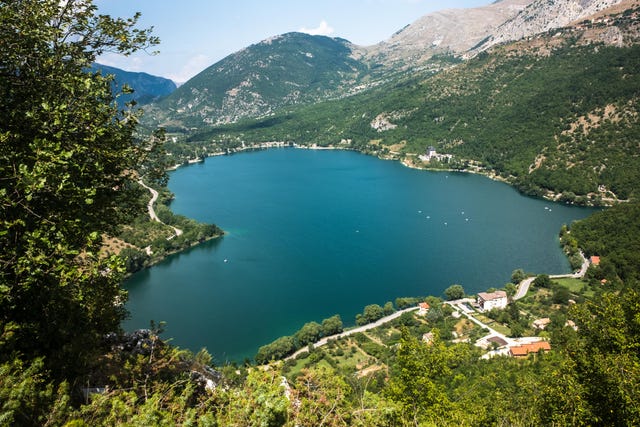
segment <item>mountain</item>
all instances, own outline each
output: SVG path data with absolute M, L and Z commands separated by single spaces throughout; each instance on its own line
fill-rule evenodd
M 297 33 L 289 33 L 267 39 L 226 57 L 194 77 L 166 98 L 147 108 L 146 123 L 155 126 L 160 125 L 172 130 L 200 129 L 238 121 L 245 118 L 266 117 L 284 108 L 348 96 L 418 72 L 437 73 L 501 43 L 518 40 L 565 26 L 573 22 L 585 19 L 616 4 L 633 2 L 628 0 L 501 0 L 486 6 L 469 9 L 450 9 L 429 14 L 400 30 L 389 39 L 371 47 L 359 47 L 343 39 Z
M 244 117 L 253 117 L 266 115 L 284 106 L 312 102 L 334 96 L 340 96 L 357 85 L 362 75 L 366 73 L 367 67 L 360 59 L 362 55 L 361 49 L 342 39 L 296 33 L 288 33 L 268 39 L 248 47 L 227 57 L 206 69 L 187 82 L 167 98 L 158 103 L 150 115 L 155 116 L 159 123 L 177 123 L 191 127 L 232 122 Z
M 478 46 L 471 50 L 475 52 L 481 51 L 497 44 L 513 41 L 559 28 L 567 26 L 573 22 L 584 19 L 609 8 L 622 2 L 621 0 L 536 0 L 529 4 L 515 16 L 507 20 L 496 29 Z
M 495 46 L 460 64 L 435 74 L 414 73 L 353 96 L 290 110 L 264 120 L 249 121 L 202 131 L 189 137 L 190 141 L 246 142 L 291 141 L 298 143 L 339 146 L 402 159 L 409 165 L 424 166 L 416 158 L 429 146 L 434 146 L 438 152 L 453 154 L 459 163 L 447 165 L 467 169 L 477 166 L 502 177 L 529 194 L 553 197 L 569 201 L 601 203 L 617 199 L 640 197 L 640 163 L 636 141 L 640 140 L 640 30 L 640 8 L 636 6 L 611 15 L 601 15 L 593 19 L 515 42 Z
M 384 64 L 388 67 L 413 67 L 417 64 L 421 64 L 438 54 L 447 54 L 460 55 L 470 50 L 492 36 L 493 32 L 502 24 L 514 18 L 531 4 L 533 0 L 502 0 L 486 6 L 468 9 L 448 9 L 428 14 L 397 32 L 389 39 L 369 48 L 367 57 L 372 61 Z
M 97 63 L 92 66 L 92 71 L 100 71 L 104 74 L 115 75 L 115 81 L 114 85 L 116 89 L 125 84 L 133 89 L 134 93 L 121 96 L 118 100 L 118 104 L 123 107 L 126 102 L 133 100 L 140 104 L 147 104 L 172 93 L 177 87 L 175 83 L 168 79 L 140 72 L 131 72 Z

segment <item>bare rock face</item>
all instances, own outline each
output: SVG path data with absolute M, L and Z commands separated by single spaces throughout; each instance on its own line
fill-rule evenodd
M 521 39 L 525 37 L 546 32 L 558 28 L 564 27 L 574 22 L 591 16 L 620 3 L 623 0 L 535 0 L 516 16 L 506 21 L 495 30 L 489 39 L 476 48 L 474 52 L 479 52 L 497 44 Z
M 437 55 L 452 55 L 464 58 L 469 58 L 497 44 L 513 41 L 570 25 L 577 21 L 591 17 L 626 0 L 501 0 L 487 6 L 469 9 L 448 9 L 426 15 L 396 33 L 389 39 L 369 48 L 368 59 L 373 62 L 393 67 L 406 68 L 419 66 Z
M 468 51 L 490 37 L 499 26 L 509 20 L 514 18 L 535 0 L 503 0 L 487 6 L 470 9 L 448 9 L 426 15 L 396 33 L 388 40 L 369 48 L 369 56 L 372 60 L 381 62 L 389 65 L 416 64 L 427 60 L 437 54 L 454 54 L 459 55 Z

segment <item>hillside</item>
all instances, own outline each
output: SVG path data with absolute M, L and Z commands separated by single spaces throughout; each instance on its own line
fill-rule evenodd
M 501 45 L 478 57 L 436 75 L 419 74 L 349 98 L 297 109 L 262 121 L 234 124 L 190 136 L 189 141 L 230 142 L 290 141 L 302 144 L 334 145 L 362 150 L 386 157 L 404 158 L 410 164 L 427 167 L 416 158 L 431 145 L 439 152 L 453 154 L 458 161 L 454 166 L 464 168 L 478 162 L 484 170 L 495 172 L 530 194 L 558 197 L 571 201 L 600 203 L 604 199 L 617 198 L 622 199 L 637 196 L 640 166 L 636 144 L 639 130 L 637 104 L 640 93 L 640 52 L 637 43 L 638 8 L 588 25 L 578 25 L 513 44 Z
M 100 71 L 105 75 L 114 75 L 114 91 L 117 91 L 125 84 L 135 91 L 131 94 L 123 94 L 117 99 L 118 103 L 121 107 L 126 103 L 133 100 L 140 104 L 147 104 L 172 93 L 177 87 L 175 83 L 168 79 L 139 72 L 131 72 L 97 63 L 92 66 L 93 70 Z
M 265 117 L 286 108 L 352 95 L 407 76 L 416 72 L 436 73 L 500 43 L 518 40 L 568 25 L 572 22 L 590 17 L 595 13 L 622 2 L 618 0 L 558 0 L 554 1 L 528 0 L 501 0 L 486 6 L 468 9 L 449 9 L 428 14 L 398 31 L 387 40 L 368 47 L 356 46 L 346 40 L 298 33 L 291 33 L 275 36 L 230 55 L 197 75 L 169 97 L 147 109 L 147 117 L 143 119 L 147 125 L 160 125 L 172 130 L 199 129 L 237 121 L 246 118 Z
M 464 9 L 447 9 L 425 15 L 397 32 L 388 39 L 367 49 L 367 57 L 371 62 L 384 64 L 385 68 L 413 68 L 424 64 L 435 55 L 442 54 L 462 55 L 490 37 L 499 26 L 517 16 L 533 0 L 502 0 L 483 7 Z
M 501 24 L 489 37 L 472 50 L 476 53 L 487 49 L 498 44 L 521 39 L 533 35 L 543 33 L 558 28 L 566 27 L 573 22 L 583 20 L 596 14 L 601 11 L 605 10 L 624 2 L 620 0 L 600 0 L 596 1 L 582 0 L 578 1 L 574 0 L 535 0 L 514 17 Z
M 174 93 L 157 104 L 148 114 L 158 123 L 170 126 L 200 127 L 232 122 L 245 117 L 263 116 L 285 106 L 307 103 L 341 95 L 356 85 L 368 67 L 360 61 L 361 54 L 358 48 L 345 40 L 299 33 L 289 33 L 265 40 L 231 55 L 211 66 L 187 82 Z

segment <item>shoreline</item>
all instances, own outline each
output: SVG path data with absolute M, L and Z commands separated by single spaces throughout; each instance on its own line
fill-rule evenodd
M 403 157 L 396 155 L 386 155 L 375 152 L 368 152 L 355 148 L 344 146 L 344 147 L 332 145 L 324 146 L 319 146 L 315 144 L 310 145 L 306 145 L 289 142 L 277 141 L 279 142 L 268 142 L 245 145 L 241 147 L 218 152 L 208 153 L 202 157 L 197 159 L 189 159 L 185 162 L 180 164 L 176 164 L 167 169 L 167 171 L 174 171 L 182 167 L 203 163 L 206 158 L 230 155 L 246 152 L 266 150 L 272 148 L 289 148 L 311 150 L 333 150 L 352 151 L 367 155 L 373 156 L 381 160 L 396 161 L 408 168 L 433 172 L 466 173 L 483 176 L 493 181 L 504 183 L 512 187 L 525 196 L 530 197 L 539 198 L 550 202 L 561 203 L 562 193 L 556 193 L 548 191 L 543 195 L 528 195 L 522 192 L 513 182 L 514 176 L 506 177 L 501 176 L 491 169 L 486 169 L 479 166 L 471 169 L 433 168 L 425 164 L 421 165 L 417 165 L 407 160 L 408 157 L 417 156 L 417 153 L 405 153 Z M 608 198 L 602 198 L 602 203 L 587 203 L 565 202 L 574 205 L 588 207 L 610 207 L 616 204 L 629 202 L 629 200 L 624 200 Z

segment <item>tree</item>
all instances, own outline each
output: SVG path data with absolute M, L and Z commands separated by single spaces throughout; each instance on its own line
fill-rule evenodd
M 322 329 L 322 335 L 326 337 L 340 333 L 343 331 L 343 324 L 340 315 L 335 315 L 331 317 L 323 320 L 321 325 Z
M 448 364 L 452 357 L 451 350 L 445 346 L 439 338 L 438 330 L 434 330 L 434 338 L 428 346 L 410 334 L 406 327 L 401 327 L 402 336 L 398 346 L 398 351 L 386 392 L 391 399 L 401 405 L 405 419 L 406 425 L 422 425 L 418 421 L 438 419 L 443 416 L 451 404 L 445 392 L 445 387 L 438 381 L 450 374 L 451 370 Z
M 573 384 L 576 396 L 569 403 L 578 407 L 569 406 L 560 414 L 552 408 L 546 412 L 552 416 L 562 415 L 574 425 L 638 425 L 640 421 L 640 409 L 637 404 L 640 398 L 640 391 L 637 386 L 640 381 L 640 355 L 637 350 L 640 346 L 640 294 L 636 283 L 632 283 L 620 292 L 606 292 L 598 300 L 572 306 L 568 315 L 577 325 L 577 339 L 573 339 L 565 350 L 569 369 L 559 370 L 563 378 L 561 382 L 554 387 L 553 393 L 559 396 L 565 395 L 567 384 Z M 562 377 L 556 374 L 545 378 Z M 551 402 L 549 406 L 557 403 Z
M 365 306 L 363 314 L 358 314 L 356 317 L 356 322 L 358 325 L 362 325 L 370 323 L 376 321 L 384 316 L 384 310 L 380 305 L 376 304 L 373 304 Z
M 393 314 L 395 311 L 395 309 L 392 302 L 390 301 L 388 301 L 383 307 L 383 311 L 385 316 L 387 316 Z
M 271 343 L 260 347 L 255 357 L 255 361 L 259 364 L 264 364 L 269 362 L 272 360 L 276 360 L 281 359 L 294 352 L 296 348 L 294 338 L 290 336 L 284 336 L 277 339 Z
M 463 298 L 465 294 L 464 288 L 460 285 L 458 284 L 454 284 L 444 290 L 444 293 L 448 300 L 455 300 Z
M 544 274 L 541 274 L 536 277 L 533 282 L 532 282 L 534 286 L 541 288 L 550 288 L 553 286 L 553 282 L 548 275 Z
M 504 289 L 505 291 L 508 297 L 508 298 L 512 298 L 516 295 L 517 291 L 517 288 L 515 284 L 511 283 L 506 283 Z
M 103 233 L 110 231 L 137 207 L 136 169 L 152 149 L 152 144 L 135 140 L 133 136 L 139 115 L 130 109 L 118 111 L 111 89 L 111 78 L 87 71 L 98 55 L 110 51 L 126 54 L 158 43 L 149 31 L 134 28 L 139 15 L 125 21 L 98 14 L 91 0 L 35 0 L 11 1 L 1 0 L 0 6 L 0 273 L 0 362 L 18 353 L 27 359 L 43 356 L 46 365 L 56 376 L 83 371 L 87 355 L 94 352 L 105 333 L 118 330 L 125 313 L 123 305 L 125 294 L 119 286 L 123 262 L 116 257 L 101 260 L 96 255 Z
M 321 325 L 316 322 L 307 323 L 295 334 L 295 338 L 297 342 L 297 347 L 300 348 L 310 343 L 313 343 L 319 340 L 322 334 L 322 330 Z
M 526 275 L 523 269 L 517 269 L 512 272 L 511 278 L 511 282 L 516 285 L 526 278 Z

